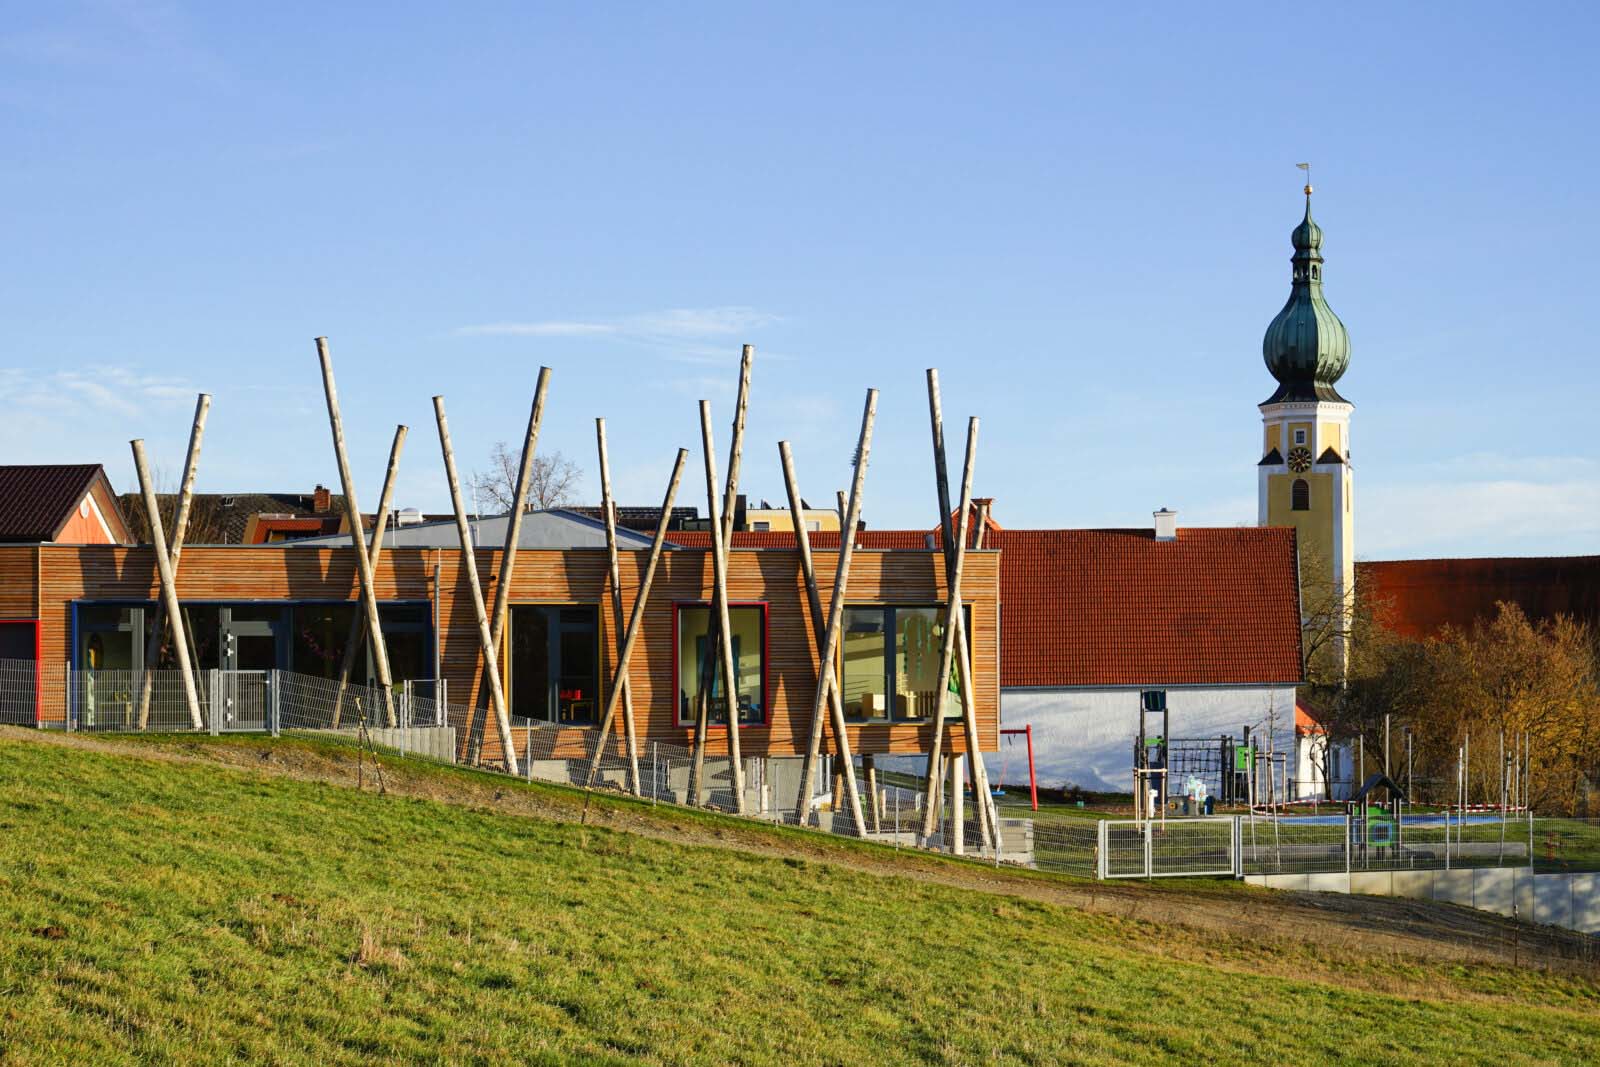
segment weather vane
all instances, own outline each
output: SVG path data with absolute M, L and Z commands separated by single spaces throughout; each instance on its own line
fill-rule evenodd
M 1307 162 L 1296 163 L 1297 168 L 1305 172 L 1306 178 L 1306 183 L 1304 187 L 1304 194 L 1308 197 L 1312 194 L 1313 190 L 1310 179 L 1311 164 Z

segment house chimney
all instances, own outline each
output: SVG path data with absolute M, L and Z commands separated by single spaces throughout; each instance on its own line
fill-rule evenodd
M 1153 512 L 1154 528 L 1154 536 L 1156 541 L 1175 541 L 1177 537 L 1177 513 L 1164 507 L 1157 511 Z
M 313 511 L 318 514 L 323 514 L 331 511 L 331 494 L 329 488 L 317 483 L 313 495 Z

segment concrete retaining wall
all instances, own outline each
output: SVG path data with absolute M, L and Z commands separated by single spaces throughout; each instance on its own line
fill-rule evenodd
M 1452 870 L 1255 875 L 1245 877 L 1245 883 L 1272 889 L 1381 895 L 1454 903 L 1542 924 L 1557 925 L 1587 933 L 1600 934 L 1600 874 L 1535 874 L 1525 867 Z

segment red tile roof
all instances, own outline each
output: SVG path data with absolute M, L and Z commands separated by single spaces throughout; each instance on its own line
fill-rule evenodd
M 1001 552 L 1002 598 L 1002 685 L 1008 687 L 1289 684 L 1302 680 L 1301 641 L 1295 541 L 1292 528 L 1181 528 L 1175 541 L 1156 541 L 1152 530 L 1001 530 L 993 536 Z
M 1537 622 L 1564 614 L 1600 627 L 1600 556 L 1570 557 L 1476 558 L 1358 562 L 1358 579 L 1375 598 L 1377 617 L 1404 636 L 1424 638 L 1437 634 L 1445 625 L 1468 630 L 1476 620 L 1493 618 L 1498 601 L 1518 604 L 1530 620 Z
M 99 464 L 74 465 L 34 465 L 0 466 L 0 542 L 27 543 L 51 541 L 66 522 L 73 516 L 80 502 L 103 472 Z
M 985 546 L 1001 550 L 1001 685 L 1007 688 L 1039 688 L 1191 685 L 1293 684 L 1302 680 L 1301 639 L 1294 532 L 1287 528 L 1181 528 L 1176 541 L 1156 542 L 1151 530 L 1041 530 L 991 529 Z M 929 550 L 932 534 L 914 530 L 866 530 L 857 543 L 868 549 Z M 785 548 L 793 546 L 792 532 L 735 533 L 735 548 Z M 709 547 L 707 532 L 671 533 L 672 541 L 687 548 Z M 810 536 L 815 549 L 836 549 L 840 535 L 826 532 Z

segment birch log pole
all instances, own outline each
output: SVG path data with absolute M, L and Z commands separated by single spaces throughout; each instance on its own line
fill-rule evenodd
M 674 500 L 688 455 L 688 449 L 679 449 L 671 475 L 639 590 L 636 596 L 619 653 L 613 682 L 599 729 L 600 736 L 604 736 L 611 728 L 622 694 L 622 688 L 615 682 L 615 678 L 625 678 L 637 638 L 642 629 L 642 622 L 648 601 L 649 594 L 666 539 Z M 592 786 L 604 750 L 597 745 L 586 780 L 586 786 Z
M 754 346 L 747 344 L 742 347 L 740 373 L 730 444 L 730 450 L 723 510 L 722 533 L 725 549 L 730 551 L 735 524 L 738 489 L 740 479 L 743 441 L 745 433 L 754 351 Z
M 947 570 L 947 599 L 937 677 L 938 683 L 933 712 L 936 726 L 933 742 L 932 758 L 936 763 L 944 754 L 944 738 L 946 723 L 944 709 L 949 681 L 955 664 L 957 644 L 964 639 L 962 620 L 961 579 L 963 571 L 970 509 L 964 507 L 960 512 L 953 543 L 953 562 Z M 928 803 L 924 816 L 923 836 L 929 836 L 934 832 L 933 797 L 942 784 L 929 780 L 927 797 Z M 965 501 L 970 495 L 970 481 L 963 477 L 962 497 Z M 969 459 L 976 439 L 969 438 Z M 966 476 L 972 472 L 969 465 Z
M 142 439 L 134 439 L 130 444 L 148 518 L 151 542 L 155 555 L 163 603 L 173 633 L 179 667 L 183 680 L 185 699 L 193 729 L 199 731 L 205 728 L 200 708 L 169 551 L 162 524 L 154 487 L 150 474 Z
M 709 523 L 712 537 L 722 535 L 725 553 L 731 553 L 740 471 L 754 350 L 751 344 L 742 347 L 739 382 L 731 434 L 729 464 L 724 494 L 723 521 Z M 713 651 L 712 659 L 700 665 L 699 692 L 696 701 L 695 740 L 691 760 L 688 795 L 693 806 L 700 804 L 703 782 L 705 745 L 709 730 L 711 676 L 715 671 L 709 667 L 717 654 Z M 714 612 L 712 611 L 707 630 L 708 647 L 714 650 L 722 635 Z
M 946 568 L 947 585 L 951 574 L 955 544 L 951 526 L 952 514 L 942 418 L 942 403 L 937 369 L 929 368 L 926 372 L 934 464 L 940 520 L 941 547 Z M 938 817 L 936 801 L 943 789 L 942 775 L 934 775 L 935 769 L 942 766 L 944 729 L 943 702 L 948 683 L 950 660 L 941 656 L 941 673 L 934 712 L 935 725 L 932 750 L 929 756 L 929 767 L 923 828 L 923 837 L 933 835 Z
M 596 418 L 598 459 L 602 494 L 601 505 L 605 526 L 613 616 L 617 628 L 618 653 L 620 657 L 623 634 L 620 628 L 623 624 L 623 605 L 616 532 L 615 507 L 611 491 L 608 453 L 604 418 Z M 642 786 L 639 775 L 636 728 L 629 675 L 619 672 L 613 681 L 613 687 L 621 689 L 624 740 L 629 766 L 629 783 L 635 795 L 642 795 Z M 603 731 L 597 738 L 597 745 L 604 745 L 609 734 Z
M 433 400 L 441 446 L 456 523 L 464 567 L 468 579 L 490 691 L 491 704 L 496 720 L 507 769 L 513 775 L 518 774 L 518 764 L 498 664 L 497 649 L 493 640 L 478 573 L 472 536 L 462 495 L 442 396 L 434 396 Z
M 185 465 L 169 545 L 170 564 L 175 576 L 185 539 L 205 424 L 211 401 L 211 395 L 202 393 L 198 397 L 186 454 Z M 153 673 L 158 667 L 165 619 L 163 603 L 158 602 L 154 610 L 142 679 L 137 718 L 138 728 L 141 732 L 147 728 L 154 681 Z
M 396 724 L 392 680 L 386 645 L 383 639 L 374 579 L 353 477 L 349 465 L 338 399 L 327 339 L 319 336 L 315 341 L 319 356 L 334 447 L 351 528 L 351 535 L 369 637 L 371 641 L 379 685 L 382 690 L 386 723 L 392 729 Z
M 549 367 L 542 366 L 537 377 L 535 394 L 525 435 L 513 497 L 513 505 L 508 519 L 506 536 L 497 579 L 494 611 L 491 617 L 491 635 L 497 650 L 501 648 L 506 633 L 515 560 L 518 552 L 521 528 L 531 481 L 533 465 L 551 371 Z
M 370 545 L 367 549 L 370 569 L 375 575 L 381 558 L 383 540 L 389 520 L 398 465 L 409 427 L 402 425 L 397 426 L 381 491 Z M 363 615 L 359 612 L 353 613 L 338 677 L 331 726 L 336 729 L 340 724 L 343 704 L 357 658 L 363 647 Z
M 826 618 L 822 609 L 807 525 L 804 520 L 804 507 L 795 476 L 790 442 L 779 442 L 780 460 L 798 548 L 803 579 L 805 583 L 819 657 L 826 642 Z M 846 726 L 839 677 L 818 671 L 818 686 L 823 686 L 825 677 L 834 735 L 839 739 L 839 757 L 844 766 L 846 787 L 859 837 L 864 833 L 864 823 L 859 808 L 856 779 Z M 808 821 L 809 809 L 804 807 L 797 812 L 797 820 L 803 824 Z M 840 559 L 844 555 L 841 542 Z
M 954 578 L 951 582 L 954 629 L 954 640 L 949 642 L 956 649 L 968 761 L 971 766 L 971 782 L 985 848 L 998 839 L 998 829 L 984 762 L 982 757 L 970 647 L 965 630 L 966 620 L 958 592 L 965 561 L 969 512 L 981 517 L 981 510 L 972 507 L 971 500 L 979 426 L 979 420 L 974 416 L 969 421 L 961 491 L 962 512 Z
M 796 808 L 803 818 L 809 814 L 811 799 L 814 795 L 816 767 L 818 763 L 828 689 L 834 683 L 835 655 L 844 611 L 849 569 L 855 545 L 854 536 L 842 535 L 826 630 L 821 651 L 820 675 L 811 711 L 811 733 L 802 767 Z M 878 396 L 877 389 L 868 389 L 855 459 L 855 471 L 846 513 L 845 530 L 854 530 L 860 514 Z M 849 764 L 848 736 L 840 732 L 839 758 Z M 851 810 L 860 832 L 865 832 L 857 802 Z
M 715 644 L 722 672 L 727 705 L 727 720 L 731 786 L 734 796 L 735 813 L 743 815 L 745 810 L 744 781 L 740 742 L 739 700 L 727 587 L 727 548 L 720 533 L 725 527 L 731 541 L 731 525 L 724 525 L 717 497 L 717 481 L 710 402 L 702 399 L 700 409 L 710 525 L 712 530 L 713 588 L 713 624 L 721 633 Z M 696 739 L 698 748 L 704 751 L 705 741 L 702 735 Z

